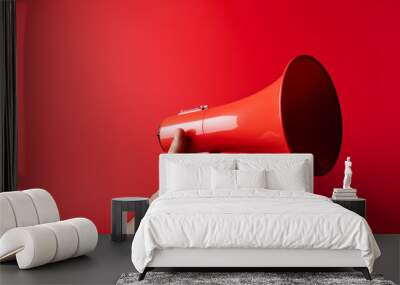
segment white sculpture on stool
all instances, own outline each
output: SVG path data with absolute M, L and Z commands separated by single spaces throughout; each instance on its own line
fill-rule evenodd
M 334 190 L 332 196 L 333 199 L 340 200 L 357 199 L 357 189 L 351 187 L 352 177 L 352 163 L 349 156 L 346 160 L 345 163 L 345 167 L 343 183 L 343 188 L 334 188 Z
M 346 160 L 345 163 L 344 179 L 343 182 L 343 189 L 352 189 L 351 185 L 352 175 L 352 163 L 349 156 Z

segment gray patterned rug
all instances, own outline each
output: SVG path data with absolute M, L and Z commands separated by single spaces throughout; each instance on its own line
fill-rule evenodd
M 154 284 L 160 285 L 169 284 L 173 285 L 196 284 L 228 285 L 243 284 L 260 284 L 275 285 L 279 284 L 286 285 L 309 284 L 325 284 L 332 285 L 363 284 L 396 285 L 392 281 L 384 280 L 381 275 L 372 275 L 373 281 L 366 280 L 361 273 L 357 272 L 148 272 L 144 280 L 138 282 L 138 273 L 132 273 L 122 274 L 116 285 L 132 285 L 141 284 L 139 285 Z

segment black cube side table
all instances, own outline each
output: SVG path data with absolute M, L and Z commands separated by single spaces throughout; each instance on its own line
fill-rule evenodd
M 112 198 L 112 241 L 122 241 L 126 239 L 127 217 L 127 212 L 131 211 L 135 213 L 135 233 L 137 229 L 149 206 L 149 199 L 142 197 L 123 197 L 119 198 Z
M 345 208 L 354 212 L 361 216 L 361 217 L 366 218 L 366 200 L 363 198 L 358 198 L 356 199 L 339 199 L 332 199 L 332 203 L 333 202 L 340 205 Z

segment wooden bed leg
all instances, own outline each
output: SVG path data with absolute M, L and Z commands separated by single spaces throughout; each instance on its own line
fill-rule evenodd
M 138 281 L 140 281 L 144 279 L 146 274 L 148 270 L 146 267 L 143 272 L 139 274 Z
M 354 270 L 360 271 L 362 272 L 366 280 L 372 280 L 371 276 L 367 267 L 358 267 L 353 269 L 356 269 Z

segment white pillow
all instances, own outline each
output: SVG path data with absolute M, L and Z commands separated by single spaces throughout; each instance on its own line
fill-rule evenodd
M 231 190 L 236 189 L 236 172 L 235 170 L 223 169 L 219 169 L 211 168 L 211 189 L 215 190 L 220 189 L 229 189 Z
M 210 181 L 209 177 L 210 167 L 201 167 L 190 165 L 185 165 L 174 163 L 169 163 L 168 168 L 167 189 L 170 191 L 181 191 L 199 189 L 210 189 Z
M 305 176 L 306 171 L 304 163 L 298 165 L 295 167 L 290 169 L 282 170 L 275 169 L 268 171 L 267 175 L 268 183 L 268 188 L 278 190 L 284 190 L 303 191 L 305 192 L 308 187 L 308 180 L 306 174 Z
M 166 182 L 166 191 L 204 190 L 211 190 L 211 167 L 217 169 L 234 169 L 236 162 L 233 160 L 219 160 L 203 162 L 204 161 L 192 161 L 187 159 L 183 160 L 168 161 L 166 165 L 166 175 L 167 173 Z
M 266 161 L 260 160 L 256 160 L 240 159 L 238 162 L 238 166 L 239 170 L 253 170 L 257 169 L 259 170 L 266 169 L 267 183 L 267 188 L 275 190 L 302 191 L 306 191 L 310 186 L 309 175 L 309 171 L 308 165 L 306 161 L 286 160 L 282 161 L 276 160 L 270 160 Z
M 267 188 L 267 173 L 265 169 L 261 169 L 263 170 L 236 170 L 236 176 L 237 188 Z
M 235 170 L 217 169 L 211 168 L 211 188 L 214 190 L 222 189 L 227 190 L 237 190 L 243 188 L 266 188 L 267 183 L 266 179 L 267 179 L 265 170 Z

